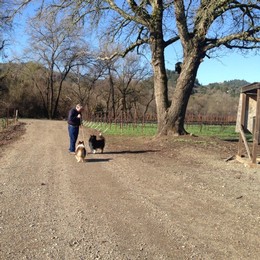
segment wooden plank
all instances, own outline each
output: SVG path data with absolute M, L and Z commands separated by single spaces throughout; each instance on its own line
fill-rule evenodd
M 257 92 L 257 100 L 256 111 L 255 124 L 253 136 L 253 141 L 252 158 L 252 162 L 255 163 L 257 162 L 257 148 L 260 142 L 259 141 L 260 123 L 260 89 L 258 89 Z
M 243 128 L 242 124 L 241 126 L 240 124 L 240 134 L 243 140 L 244 144 L 246 148 L 247 154 L 249 159 L 252 160 L 251 154 L 250 151 L 246 138 Z
M 238 119 L 237 130 L 239 133 L 239 138 L 238 151 L 238 155 L 241 156 L 242 156 L 243 139 L 241 133 L 241 124 L 243 128 L 245 124 L 245 118 L 246 100 L 246 94 L 242 93 L 240 95 L 240 107 L 238 113 L 240 114 Z
M 237 155 L 236 158 L 237 161 L 244 164 L 244 166 L 251 168 L 259 168 L 260 170 L 260 164 L 255 164 L 251 162 L 253 161 L 251 161 L 247 158 L 243 158 Z
M 260 83 L 258 82 L 256 82 L 245 86 L 241 88 L 241 92 L 244 93 L 256 93 L 256 91 L 259 87 L 260 89 Z
M 255 118 L 256 122 L 255 121 L 256 128 L 256 140 L 258 145 L 260 145 L 260 89 L 258 89 L 257 96 L 257 103 L 256 116 L 256 120 Z

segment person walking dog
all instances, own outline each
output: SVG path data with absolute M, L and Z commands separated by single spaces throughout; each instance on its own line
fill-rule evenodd
M 75 108 L 70 109 L 68 115 L 68 129 L 70 142 L 69 151 L 70 153 L 75 154 L 75 149 L 77 138 L 78 138 L 79 130 L 80 124 L 81 126 L 82 117 L 81 113 L 83 109 L 83 107 L 81 104 L 77 104 Z

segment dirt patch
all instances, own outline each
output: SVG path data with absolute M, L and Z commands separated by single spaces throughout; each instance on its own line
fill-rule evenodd
M 16 141 L 19 138 L 25 133 L 25 123 L 19 122 L 18 123 L 9 125 L 9 126 L 5 128 L 0 131 L 0 147 L 4 146 L 5 145 L 9 144 Z

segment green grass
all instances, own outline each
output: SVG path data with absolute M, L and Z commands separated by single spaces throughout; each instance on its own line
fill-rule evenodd
M 109 135 L 113 135 L 136 136 L 155 136 L 157 132 L 157 124 L 149 124 L 151 123 L 143 124 L 116 124 L 112 123 L 110 124 L 104 123 L 86 122 L 86 121 L 82 124 L 86 127 L 96 129 L 100 131 Z M 224 140 L 238 140 L 238 133 L 235 132 L 235 126 L 233 125 L 222 126 L 212 125 L 186 125 L 185 128 L 188 132 L 198 136 L 217 137 Z
M 110 135 L 114 135 L 135 136 L 152 136 L 156 135 L 157 128 L 157 124 L 122 124 L 118 123 L 118 124 L 111 123 L 111 124 L 104 123 L 86 122 L 82 122 L 85 127 L 96 129 L 101 132 Z
M 215 137 L 217 137 L 224 140 L 237 140 L 239 136 L 238 133 L 235 132 L 235 126 L 233 125 L 190 125 L 186 125 L 185 129 L 190 133 L 200 136 Z

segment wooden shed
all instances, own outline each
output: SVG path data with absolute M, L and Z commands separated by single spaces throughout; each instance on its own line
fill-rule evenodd
M 237 158 L 241 161 L 246 160 L 245 154 L 243 154 L 243 151 L 246 150 L 247 158 L 248 161 L 253 164 L 260 164 L 260 160 L 258 152 L 260 145 L 260 83 L 256 82 L 245 86 L 241 88 L 239 104 L 237 118 L 236 130 L 239 134 L 239 141 Z M 252 139 L 249 143 L 248 139 Z

